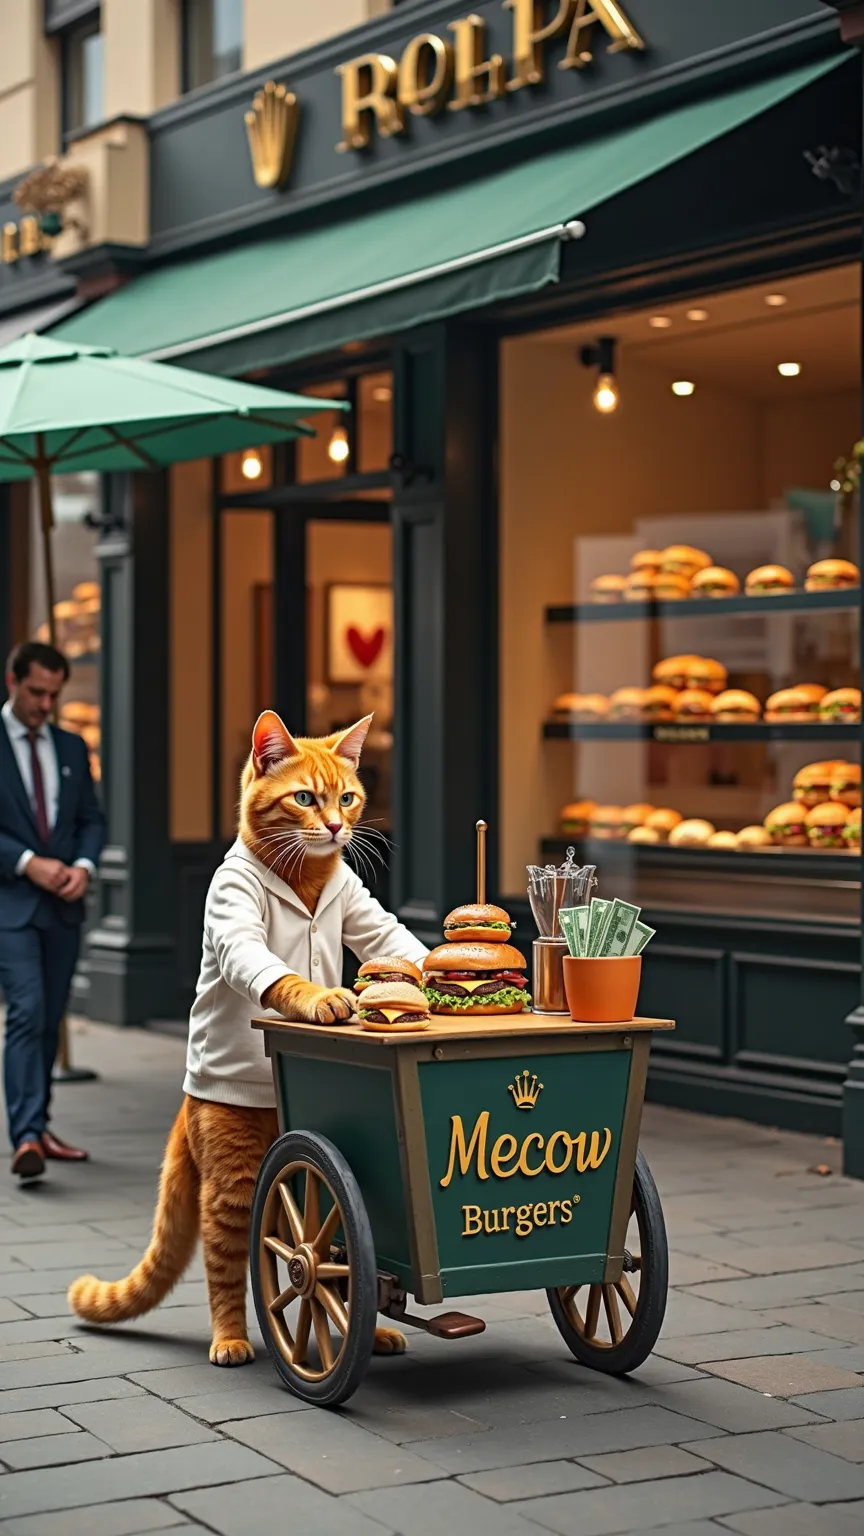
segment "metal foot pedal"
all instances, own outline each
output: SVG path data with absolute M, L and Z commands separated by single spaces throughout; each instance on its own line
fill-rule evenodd
M 400 1321 L 422 1329 L 433 1336 L 448 1339 L 457 1339 L 485 1332 L 486 1325 L 484 1320 L 461 1312 L 451 1311 L 426 1319 L 404 1313 Z

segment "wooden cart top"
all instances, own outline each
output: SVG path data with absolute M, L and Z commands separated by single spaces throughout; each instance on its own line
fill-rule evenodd
M 575 1022 L 561 1016 L 542 1015 L 526 1010 L 519 1014 L 490 1015 L 464 1020 L 449 1016 L 433 1017 L 428 1028 L 409 1031 L 379 1032 L 365 1029 L 360 1024 L 316 1025 L 279 1019 L 257 1018 L 252 1021 L 254 1027 L 280 1034 L 322 1039 L 356 1040 L 391 1048 L 400 1044 L 433 1043 L 533 1035 L 539 1038 L 641 1033 L 675 1029 L 675 1021 L 667 1019 L 638 1017 L 626 1022 L 602 1023 Z

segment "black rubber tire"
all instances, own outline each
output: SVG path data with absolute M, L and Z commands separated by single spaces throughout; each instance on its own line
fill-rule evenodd
M 558 1289 L 547 1290 L 547 1296 L 554 1321 L 572 1354 L 582 1365 L 608 1374 L 625 1375 L 640 1367 L 651 1353 L 660 1333 L 665 1315 L 668 1289 L 668 1245 L 664 1218 L 657 1188 L 643 1154 L 638 1152 L 634 1174 L 633 1211 L 637 1217 L 641 1242 L 640 1288 L 635 1313 L 630 1327 L 619 1344 L 604 1348 L 593 1345 L 581 1336 L 569 1318 Z
M 344 1402 L 354 1393 L 366 1374 L 373 1351 L 378 1305 L 377 1267 L 371 1226 L 357 1182 L 345 1158 L 327 1138 L 307 1131 L 292 1131 L 279 1138 L 269 1150 L 260 1169 L 253 1199 L 251 1222 L 250 1261 L 253 1297 L 259 1324 L 268 1352 L 283 1383 L 298 1397 L 315 1406 L 334 1407 Z M 260 1270 L 260 1245 L 262 1216 L 270 1188 L 284 1173 L 285 1169 L 300 1159 L 320 1171 L 335 1194 L 343 1214 L 342 1232 L 351 1272 L 352 1299 L 349 1328 L 343 1349 L 331 1372 L 320 1381 L 308 1381 L 294 1370 L 281 1352 L 272 1332 L 270 1314 L 263 1298 Z

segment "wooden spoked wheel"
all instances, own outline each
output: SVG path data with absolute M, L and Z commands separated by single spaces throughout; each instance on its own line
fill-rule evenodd
M 656 1343 L 665 1313 L 668 1285 L 668 1247 L 662 1209 L 654 1180 L 642 1153 L 637 1154 L 630 1219 L 625 1244 L 624 1272 L 616 1283 L 564 1287 L 547 1291 L 550 1307 L 558 1329 L 576 1359 L 584 1365 L 611 1374 L 626 1374 L 644 1363 Z
M 320 1406 L 333 1406 L 344 1401 L 359 1386 L 372 1354 L 377 1310 L 377 1274 L 371 1229 L 358 1186 L 345 1159 L 326 1138 L 306 1132 L 290 1132 L 274 1144 L 261 1166 L 253 1202 L 251 1244 L 252 1289 L 259 1324 L 271 1357 L 283 1381 L 298 1397 Z

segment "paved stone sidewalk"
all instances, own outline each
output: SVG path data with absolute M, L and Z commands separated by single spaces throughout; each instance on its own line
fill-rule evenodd
M 207 1363 L 207 1311 L 200 1263 L 160 1311 L 112 1334 L 80 1330 L 66 1314 L 65 1286 L 84 1267 L 111 1279 L 126 1274 L 148 1238 L 156 1174 L 166 1131 L 178 1104 L 184 1046 L 176 1039 L 83 1026 L 73 1035 L 76 1059 L 99 1068 L 101 1083 L 58 1090 L 56 1129 L 92 1148 L 92 1165 L 54 1170 L 42 1186 L 20 1191 L 0 1172 L 0 1519 L 9 1536 L 124 1536 L 157 1531 L 253 1536 L 292 1526 L 304 1536 L 462 1536 L 614 1536 L 663 1529 L 667 1536 L 831 1536 L 864 1531 L 864 1188 L 837 1175 L 839 1149 L 810 1139 L 648 1108 L 643 1141 L 663 1199 L 671 1240 L 673 1293 L 659 1350 L 635 1378 L 621 1382 L 584 1371 L 570 1358 L 537 1293 L 469 1301 L 489 1321 L 486 1334 L 450 1344 L 412 1333 L 407 1357 L 376 1361 L 352 1402 L 335 1414 L 306 1409 L 280 1388 L 264 1354 L 244 1370 L 218 1370 Z M 835 1167 L 830 1178 L 808 1171 L 824 1162 Z

